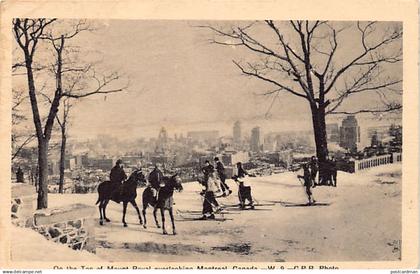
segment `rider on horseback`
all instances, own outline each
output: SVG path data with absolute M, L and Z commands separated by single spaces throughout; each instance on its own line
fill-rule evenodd
M 154 169 L 149 175 L 148 180 L 153 193 L 154 198 L 158 199 L 157 198 L 158 192 L 160 188 L 160 184 L 163 177 L 163 174 L 159 168 L 157 164 L 156 164 Z
M 122 166 L 122 160 L 118 159 L 116 162 L 115 166 L 111 169 L 110 176 L 110 180 L 114 187 L 114 193 L 118 193 L 119 194 L 116 200 L 119 201 L 119 196 L 121 196 L 122 192 L 121 194 L 122 189 L 121 186 L 123 182 L 123 181 L 127 179 L 127 176 Z

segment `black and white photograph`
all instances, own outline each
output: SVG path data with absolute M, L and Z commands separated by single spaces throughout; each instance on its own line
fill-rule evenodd
M 254 20 L 111 19 L 32 17 L 14 17 L 9 28 L 11 40 L 11 110 L 10 155 L 1 156 L 10 163 L 10 262 L 58 262 L 85 261 L 101 263 L 129 262 L 139 268 L 154 263 L 196 264 L 322 262 L 402 262 L 402 246 L 410 244 L 403 236 L 403 184 L 411 183 L 403 178 L 403 157 L 409 147 L 404 144 L 403 97 L 405 93 L 403 66 L 406 57 L 403 52 L 405 26 L 401 20 L 273 20 L 269 18 Z

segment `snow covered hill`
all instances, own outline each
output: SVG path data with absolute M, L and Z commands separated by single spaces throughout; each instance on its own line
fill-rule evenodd
M 299 205 L 307 201 L 304 189 L 296 177 L 297 173 L 290 172 L 266 177 L 247 178 L 246 182 L 252 186 L 253 195 L 257 203 L 263 204 L 254 210 L 241 211 L 237 208 L 230 207 L 217 217 L 228 219 L 224 221 L 197 221 L 185 220 L 185 216 L 200 216 L 202 199 L 199 193 L 201 186 L 197 183 L 185 183 L 183 192 L 175 194 L 176 223 L 178 235 L 162 235 L 162 231 L 154 226 L 151 207 L 147 210 L 148 226 L 147 230 L 140 226 L 134 209 L 129 205 L 127 213 L 128 228 L 124 228 L 121 223 L 122 205 L 111 202 L 108 207 L 108 217 L 113 221 L 102 226 L 96 225 L 97 257 L 110 262 L 123 261 L 210 261 L 303 261 L 398 260 L 400 256 L 401 224 L 401 164 L 392 164 L 353 174 L 338 172 L 338 188 L 322 186 L 314 189 L 314 196 L 317 201 L 326 205 L 308 207 Z M 94 205 L 98 194 L 54 194 L 49 196 L 50 206 L 52 207 L 75 203 Z M 235 192 L 228 197 L 218 199 L 221 204 L 228 205 L 237 204 L 237 186 L 229 179 L 228 183 Z M 80 256 L 72 250 L 70 255 L 65 252 L 57 252 L 51 247 L 48 252 L 54 259 L 65 260 L 72 256 Z M 13 238 L 16 244 L 15 251 L 31 244 L 27 241 L 20 242 L 20 236 Z M 138 189 L 137 203 L 141 206 L 141 194 L 144 189 Z M 171 233 L 169 216 L 167 216 L 167 230 Z M 22 258 L 26 256 L 14 254 L 14 258 Z M 85 254 L 79 257 L 87 258 Z

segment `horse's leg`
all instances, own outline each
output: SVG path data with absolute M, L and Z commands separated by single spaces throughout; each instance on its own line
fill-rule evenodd
M 165 227 L 165 219 L 164 212 L 164 208 L 160 208 L 161 216 L 162 220 L 162 224 L 163 234 L 166 234 L 164 235 L 168 234 Z
M 125 222 L 125 218 L 127 206 L 127 202 L 125 201 L 123 201 L 123 216 L 122 220 L 124 227 L 127 227 L 127 223 Z
M 141 216 L 140 210 L 139 209 L 134 199 L 131 201 L 130 202 L 135 209 L 136 209 L 139 219 L 140 224 L 142 225 L 143 223 Z
M 99 205 L 98 206 L 100 214 L 100 218 L 99 223 L 101 225 L 103 225 L 103 220 L 102 209 L 103 201 L 100 201 Z
M 154 208 L 153 213 L 155 221 L 157 228 L 160 228 L 160 226 L 158 222 L 157 215 L 156 217 L 157 209 L 159 208 L 155 207 Z
M 143 227 L 146 228 L 147 228 L 146 222 L 147 224 L 146 217 L 146 210 L 148 205 L 143 202 L 143 209 L 142 211 L 144 220 Z
M 103 206 L 103 216 L 106 222 L 110 222 L 110 218 L 109 220 L 106 216 L 106 208 L 109 202 L 109 200 L 105 200 Z
M 174 219 L 172 206 L 169 210 L 169 212 L 171 220 L 173 231 L 173 235 L 174 235 L 178 234 L 176 232 Z

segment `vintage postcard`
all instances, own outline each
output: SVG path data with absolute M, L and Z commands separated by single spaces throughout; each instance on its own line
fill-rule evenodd
M 0 88 L 1 145 L 0 268 L 99 269 L 265 269 L 416 268 L 418 264 L 418 6 L 416 1 L 292 1 L 2 1 L 1 6 L 1 77 Z

